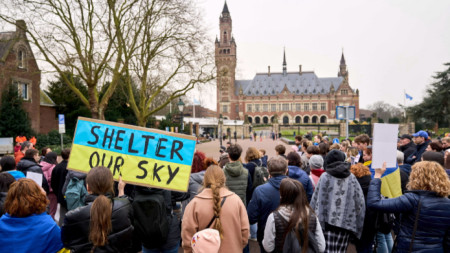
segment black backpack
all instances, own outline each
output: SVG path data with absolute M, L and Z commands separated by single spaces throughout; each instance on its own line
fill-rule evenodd
M 268 180 L 269 174 L 268 170 L 266 167 L 260 166 L 253 162 L 250 162 L 255 165 L 255 167 L 253 176 L 252 180 L 253 180 L 252 188 L 254 189 L 258 186 L 264 184 Z
M 135 231 L 144 246 L 149 249 L 162 247 L 167 240 L 169 229 L 169 224 L 163 192 L 155 192 L 136 195 L 132 204 L 134 215 L 134 225 Z

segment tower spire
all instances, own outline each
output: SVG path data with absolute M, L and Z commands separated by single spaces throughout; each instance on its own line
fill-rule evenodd
M 283 58 L 283 75 L 286 75 L 287 73 L 287 69 L 286 58 L 285 53 L 285 49 L 284 47 Z
M 226 13 L 229 14 L 228 6 L 227 5 L 226 0 L 223 8 L 222 14 Z
M 340 65 L 346 65 L 345 58 L 344 57 L 343 50 L 342 48 L 342 53 L 340 63 Z

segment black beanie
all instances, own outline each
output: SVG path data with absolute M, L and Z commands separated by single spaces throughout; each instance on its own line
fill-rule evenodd
M 345 155 L 342 151 L 333 149 L 335 150 L 331 150 L 326 156 L 325 159 L 325 164 L 327 165 L 331 164 L 335 162 L 344 162 L 345 160 Z
M 431 151 L 427 151 L 423 153 L 422 157 L 423 161 L 433 161 L 439 163 L 440 165 L 444 167 L 444 154 L 443 154 L 439 152 Z

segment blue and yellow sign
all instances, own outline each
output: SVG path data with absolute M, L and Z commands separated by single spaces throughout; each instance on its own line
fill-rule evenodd
M 68 165 L 68 169 L 86 173 L 93 167 L 102 166 L 110 168 L 116 181 L 121 174 L 123 181 L 130 184 L 181 191 L 187 191 L 195 146 L 196 142 L 194 137 L 180 134 L 111 122 L 79 117 L 78 120 Z

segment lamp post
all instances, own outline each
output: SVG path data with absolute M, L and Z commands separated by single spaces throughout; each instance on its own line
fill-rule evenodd
M 223 140 L 222 132 L 223 118 L 222 114 L 220 114 L 219 119 L 219 133 L 220 147 L 222 147 L 222 138 Z
M 234 135 L 235 141 L 235 145 L 237 142 L 237 117 L 234 121 L 235 128 Z
M 185 104 L 184 103 L 181 99 L 180 97 L 178 104 L 177 102 L 177 105 L 181 115 L 180 120 L 181 118 L 181 131 L 184 131 L 183 113 L 184 108 Z

